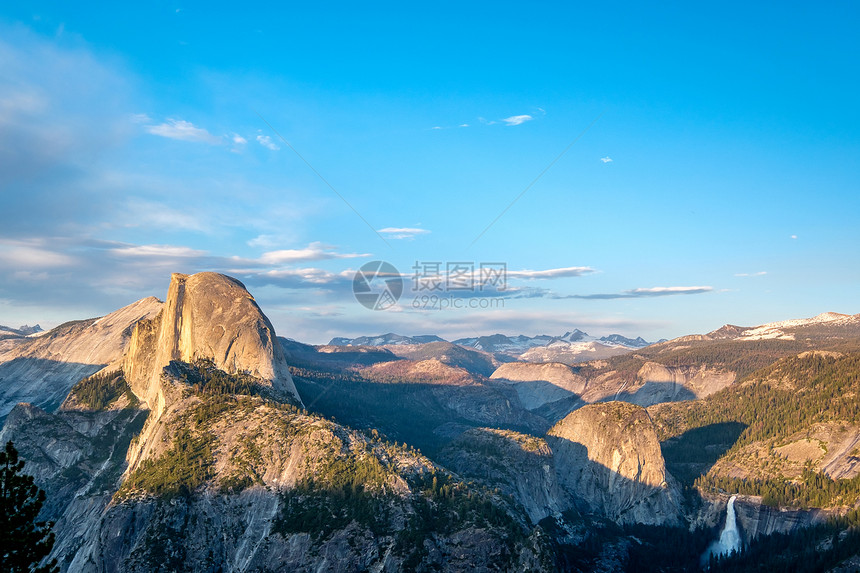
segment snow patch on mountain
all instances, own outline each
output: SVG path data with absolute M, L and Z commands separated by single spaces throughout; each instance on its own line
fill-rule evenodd
M 848 324 L 860 322 L 860 315 L 849 315 L 832 312 L 825 312 L 814 317 L 802 319 L 793 319 L 768 323 L 752 328 L 744 330 L 737 339 L 747 341 L 770 339 L 795 340 L 795 335 L 785 330 L 819 325 L 826 325 L 831 326 Z

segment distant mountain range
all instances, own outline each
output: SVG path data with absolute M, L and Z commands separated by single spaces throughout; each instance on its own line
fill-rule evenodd
M 433 342 L 448 342 L 443 339 L 434 335 L 419 335 L 411 337 L 390 333 L 374 336 L 363 336 L 355 338 L 335 337 L 329 343 L 329 345 L 340 346 L 373 346 L 406 345 L 423 344 Z
M 495 334 L 486 336 L 456 339 L 452 343 L 490 352 L 507 351 L 522 352 L 536 346 L 545 346 L 554 342 L 590 342 L 597 341 L 607 345 L 623 346 L 632 349 L 645 347 L 654 344 L 639 337 L 633 339 L 617 334 L 596 338 L 578 329 L 575 329 L 560 336 L 540 335 L 531 337 L 524 335 L 509 336 L 501 334 Z M 387 333 L 375 336 L 363 336 L 354 338 L 340 337 L 332 338 L 328 344 L 338 346 L 378 346 L 424 344 L 432 342 L 449 342 L 437 335 L 428 335 L 406 336 L 393 333 Z
M 509 336 L 502 334 L 456 339 L 452 343 L 466 348 L 486 352 L 503 361 L 515 358 L 526 361 L 547 362 L 553 361 L 571 364 L 588 360 L 606 358 L 646 347 L 652 344 L 641 337 L 633 339 L 617 334 L 596 338 L 577 328 L 560 336 L 542 335 L 533 336 L 521 335 Z M 355 338 L 336 337 L 331 340 L 329 345 L 342 346 L 397 346 L 426 344 L 432 342 L 448 342 L 436 335 L 405 336 L 393 333 L 388 333 L 376 336 L 363 336 Z
M 43 330 L 40 325 L 37 324 L 33 326 L 23 325 L 17 328 L 7 327 L 9 326 L 0 325 L 0 338 L 15 337 L 27 336 L 38 333 L 43 332 Z

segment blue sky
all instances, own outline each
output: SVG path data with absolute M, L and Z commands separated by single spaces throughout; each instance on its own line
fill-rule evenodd
M 614 332 L 653 339 L 709 331 L 725 323 L 748 325 L 827 312 L 858 313 L 860 193 L 860 41 L 857 3 L 799 4 L 579 3 L 287 3 L 279 8 L 155 2 L 143 7 L 31 2 L 0 8 L 0 325 L 40 322 L 44 326 L 109 312 L 146 295 L 164 296 L 171 272 L 217 270 L 243 279 L 281 334 L 316 344 L 341 335 L 438 333 L 449 338 L 495 333 L 559 334 L 577 327 L 598 336 Z M 505 262 L 509 287 L 493 308 L 415 310 L 410 280 L 398 306 L 385 311 L 367 311 L 351 295 L 354 271 L 371 260 L 387 260 L 408 276 L 415 262 Z

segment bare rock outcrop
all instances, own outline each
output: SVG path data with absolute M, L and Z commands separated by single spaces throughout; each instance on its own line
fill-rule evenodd
M 776 533 L 787 533 L 823 522 L 833 516 L 832 512 L 820 509 L 803 510 L 799 509 L 782 509 L 772 508 L 761 503 L 755 498 L 751 497 L 735 504 L 737 517 L 744 539 L 748 543 L 757 537 L 770 535 Z
M 276 338 L 274 329 L 244 285 L 236 279 L 216 273 L 206 272 L 192 275 L 173 274 L 163 309 L 159 315 L 149 320 L 141 321 L 135 326 L 123 364 L 123 371 L 132 391 L 159 416 L 164 407 L 164 398 L 161 385 L 162 369 L 174 360 L 189 362 L 202 358 L 212 360 L 216 367 L 230 373 L 242 372 L 252 375 L 278 392 L 291 395 L 300 401 L 281 347 Z
M 704 398 L 732 384 L 736 378 L 736 373 L 725 370 L 702 366 L 668 366 L 654 362 L 646 362 L 640 369 L 637 375 L 639 383 L 636 389 L 634 399 L 629 400 L 646 407 L 658 403 L 679 400 Z
M 520 503 L 533 523 L 537 523 L 546 517 L 559 514 L 572 507 L 570 497 L 559 487 L 552 451 L 544 439 L 512 431 L 487 428 L 477 428 L 465 432 L 443 450 L 439 458 L 448 468 L 467 478 L 479 479 L 501 489 L 503 493 L 511 495 Z
M 96 372 L 109 365 L 118 366 L 131 336 L 134 325 L 158 315 L 163 303 L 154 297 L 147 297 L 103 317 L 67 323 L 39 336 L 0 341 L 0 418 L 5 417 L 18 402 L 32 403 L 50 411 L 57 408 L 77 381 Z
M 667 472 L 657 436 L 650 417 L 642 407 L 622 402 L 607 402 L 584 406 L 567 416 L 549 431 L 547 440 L 553 451 L 560 485 L 571 494 L 584 511 L 600 514 L 621 523 L 666 524 L 677 523 L 680 515 L 678 490 L 673 478 Z
M 494 371 L 490 379 L 511 383 L 523 404 L 527 409 L 533 410 L 550 403 L 565 399 L 576 398 L 585 392 L 588 380 L 576 373 L 576 368 L 560 363 L 532 363 L 517 362 L 504 364 Z

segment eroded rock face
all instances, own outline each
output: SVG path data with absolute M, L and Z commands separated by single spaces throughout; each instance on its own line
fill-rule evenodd
M 667 472 L 657 436 L 650 418 L 642 407 L 622 402 L 607 402 L 584 406 L 567 416 L 548 431 L 547 440 L 553 450 L 558 478 L 562 487 L 569 492 L 584 511 L 600 514 L 621 523 L 666 524 L 676 523 L 680 516 L 679 495 L 673 479 Z
M 0 434 L 0 442 L 13 441 L 22 459 L 26 461 L 25 473 L 34 476 L 36 484 L 46 491 L 47 497 L 40 517 L 57 523 L 53 530 L 56 536 L 52 556 L 58 559 L 61 569 L 65 571 L 70 561 L 80 550 L 86 539 L 98 533 L 103 513 L 107 507 L 126 467 L 125 454 L 133 437 L 141 428 L 147 412 L 136 408 L 124 395 L 106 409 L 98 411 L 62 408 L 52 414 L 30 404 L 18 404 L 9 415 Z M 102 563 L 102 570 L 113 568 L 111 564 Z M 95 563 L 90 563 L 90 570 L 98 570 Z
M 98 319 L 90 319 L 65 324 L 35 338 L 12 339 L 0 341 L 0 420 L 19 402 L 32 403 L 50 411 L 58 407 L 75 383 L 107 366 L 114 367 L 118 366 L 131 336 L 134 325 L 156 316 L 161 309 L 163 303 L 154 297 L 148 297 Z
M 735 507 L 738 524 L 745 544 L 747 544 L 757 537 L 770 535 L 774 533 L 787 533 L 823 522 L 832 517 L 835 512 L 820 509 L 802 510 L 789 510 L 769 507 L 761 503 L 761 498 L 754 496 L 739 496 L 735 503 Z
M 491 375 L 491 379 L 510 382 L 515 389 L 523 404 L 528 409 L 533 410 L 550 403 L 562 400 L 576 399 L 585 392 L 587 385 L 587 380 L 578 374 L 573 367 L 559 363 L 530 363 L 517 362 L 502 365 Z
M 464 477 L 482 480 L 500 488 L 503 493 L 511 495 L 520 503 L 533 523 L 537 523 L 546 517 L 559 514 L 572 507 L 570 498 L 558 485 L 553 454 L 545 440 L 517 432 L 487 428 L 477 428 L 465 432 L 441 452 L 440 459 L 446 466 Z
M 160 381 L 163 368 L 173 360 L 189 362 L 202 358 L 211 359 L 216 367 L 230 373 L 247 372 L 279 392 L 289 394 L 300 401 L 281 347 L 275 336 L 274 328 L 241 282 L 221 274 L 205 272 L 192 275 L 173 274 L 163 309 L 157 317 L 139 322 L 133 331 L 123 366 L 126 378 L 135 394 L 147 403 L 158 415 L 164 408 L 164 398 Z
M 704 398 L 732 384 L 736 378 L 736 374 L 732 372 L 703 366 L 667 366 L 653 362 L 646 362 L 638 372 L 637 377 L 641 386 L 636 389 L 635 396 L 631 401 L 646 407 L 658 403 L 679 400 Z

